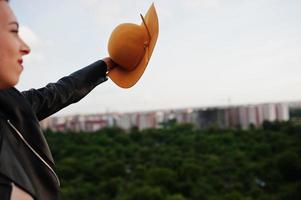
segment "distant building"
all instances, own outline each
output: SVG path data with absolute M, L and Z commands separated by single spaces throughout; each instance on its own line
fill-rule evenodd
M 251 124 L 256 127 L 260 127 L 264 120 L 271 121 L 285 121 L 289 120 L 289 104 L 285 103 L 272 103 L 268 104 L 247 105 L 224 107 L 200 108 L 193 108 L 169 110 L 162 110 L 146 112 L 120 113 L 110 113 L 90 115 L 78 115 L 63 117 L 53 117 L 45 119 L 41 122 L 41 126 L 45 129 L 50 129 L 54 131 L 59 131 L 64 132 L 68 131 L 81 132 L 79 131 L 93 132 L 106 127 L 112 127 L 116 126 L 126 130 L 128 130 L 135 127 L 141 130 L 149 128 L 160 128 L 169 121 L 174 120 L 178 123 L 189 123 L 193 124 L 200 129 L 206 129 L 213 126 L 223 129 L 228 128 L 237 128 L 248 129 Z

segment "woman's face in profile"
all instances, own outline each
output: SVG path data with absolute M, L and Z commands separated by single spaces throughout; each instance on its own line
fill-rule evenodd
M 0 0 L 0 89 L 3 89 L 15 86 L 17 84 L 20 75 L 23 69 L 22 62 L 23 62 L 22 57 L 30 52 L 29 48 L 23 41 L 19 36 L 18 32 L 19 30 L 19 26 L 17 20 L 7 2 L 3 0 Z

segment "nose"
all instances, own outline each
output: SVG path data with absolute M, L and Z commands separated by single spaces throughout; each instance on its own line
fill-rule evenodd
M 30 52 L 31 51 L 29 46 L 21 39 L 21 46 L 20 51 L 22 54 L 23 55 L 28 55 Z

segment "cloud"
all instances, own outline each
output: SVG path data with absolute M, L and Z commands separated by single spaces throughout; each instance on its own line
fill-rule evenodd
M 41 42 L 37 35 L 27 26 L 22 25 L 20 28 L 20 35 L 23 40 L 31 46 L 38 46 L 42 43 Z
M 190 0 L 186 1 L 187 0 L 183 1 L 184 6 L 185 6 L 190 9 L 209 8 L 217 8 L 221 5 L 220 4 L 219 0 Z
M 123 11 L 122 8 L 122 3 L 118 2 L 118 0 L 105 1 L 93 0 L 81 0 L 80 2 L 83 7 L 84 7 L 86 11 L 91 12 L 91 13 L 94 17 L 97 23 L 104 25 L 107 25 L 112 23 L 113 21 L 114 23 L 114 19 L 118 19 L 121 15 L 122 16 Z
M 31 49 L 31 53 L 27 56 L 25 58 L 25 62 L 31 66 L 44 60 L 45 57 L 43 53 L 43 49 L 46 45 L 46 44 L 42 42 L 42 41 L 32 29 L 27 26 L 22 25 L 20 28 L 20 36 L 27 44 L 30 48 Z
M 116 25 L 122 23 L 136 23 L 140 24 L 141 20 L 139 14 L 144 14 L 153 2 L 154 1 L 148 0 L 143 1 L 137 0 L 126 1 L 116 0 L 107 1 L 103 0 L 80 0 L 80 4 L 86 11 L 91 13 L 95 20 L 97 24 L 102 25 L 109 26 Z M 166 2 L 159 2 L 155 3 L 156 7 L 160 9 L 162 4 L 167 5 L 170 9 L 170 3 Z M 165 9 L 164 15 L 170 15 L 170 10 Z

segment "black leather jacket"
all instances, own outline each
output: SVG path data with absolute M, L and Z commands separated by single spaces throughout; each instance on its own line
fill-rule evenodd
M 60 193 L 59 189 L 60 185 L 59 179 L 54 170 L 54 162 L 50 151 L 39 124 L 40 121 L 67 106 L 78 101 L 90 92 L 97 85 L 107 80 L 106 74 L 107 70 L 106 63 L 100 60 L 68 76 L 62 78 L 56 83 L 50 83 L 45 87 L 37 90 L 33 89 L 28 91 L 20 92 L 14 88 L 11 88 L 0 92 L 2 96 L 0 96 L 0 175 L 5 177 L 30 194 L 37 200 L 53 200 L 60 199 Z

